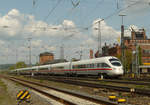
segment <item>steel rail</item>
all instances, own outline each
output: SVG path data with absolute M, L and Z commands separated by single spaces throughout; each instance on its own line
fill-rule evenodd
M 74 85 L 83 86 L 95 88 L 104 88 L 112 90 L 120 91 L 127 92 L 131 92 L 133 88 L 125 87 L 118 86 L 106 85 L 94 83 L 80 82 L 82 81 L 69 80 L 63 79 L 65 80 L 60 79 L 62 80 L 58 79 L 60 80 L 51 78 L 45 78 L 48 80 L 52 81 L 61 82 Z M 142 89 L 134 88 L 134 93 L 136 93 L 142 95 L 150 96 L 150 90 L 146 89 Z M 33 77 L 36 78 L 38 77 Z M 41 76 L 40 78 L 42 79 Z
M 19 80 L 19 82 L 17 79 L 11 78 L 6 78 L 12 81 L 16 82 L 24 86 L 29 87 L 29 88 L 34 90 L 46 96 L 59 102 L 65 105 L 78 105 L 70 101 L 64 99 L 50 94 L 39 89 L 34 87 L 22 82 L 22 81 Z
M 137 81 L 132 81 L 118 80 L 114 80 L 106 79 L 100 80 L 97 78 L 98 79 L 91 78 L 77 77 L 71 77 L 57 76 L 39 76 L 39 77 L 43 78 L 41 77 L 48 78 L 61 79 L 65 79 L 69 80 L 67 79 L 72 80 L 79 80 L 88 81 L 101 82 L 101 81 L 108 82 L 116 83 L 127 84 L 141 85 L 150 86 L 150 82 L 140 81 L 141 82 Z M 36 77 L 35 75 L 34 77 Z
M 112 105 L 117 105 L 117 102 L 112 102 L 108 100 L 101 99 L 90 96 L 88 96 L 81 94 L 77 93 L 64 90 L 52 87 L 41 83 L 29 81 L 22 79 L 14 77 L 10 76 L 12 77 L 6 77 L 9 79 L 15 81 L 14 79 L 25 82 L 36 85 L 44 87 L 55 90 L 61 92 L 71 95 L 81 98 L 94 102 L 99 104 Z M 73 104 L 66 104 L 69 105 L 75 105 Z M 40 92 L 42 90 L 36 90 Z M 60 100 L 60 103 L 62 99 L 57 99 Z M 19 83 L 23 85 L 25 84 L 21 83 Z M 64 101 L 66 103 L 67 103 L 65 99 Z M 35 90 L 35 89 L 31 87 L 31 88 Z M 26 86 L 30 87 L 27 85 L 26 85 Z M 46 93 L 47 95 L 49 94 L 47 93 Z

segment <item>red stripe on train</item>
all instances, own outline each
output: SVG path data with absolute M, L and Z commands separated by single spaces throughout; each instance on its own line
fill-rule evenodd
M 91 71 L 104 70 L 113 70 L 110 68 L 99 68 L 95 69 L 73 69 L 59 70 L 40 70 L 38 71 L 45 72 L 57 72 L 70 71 Z M 39 72 L 37 71 L 28 71 L 31 72 Z

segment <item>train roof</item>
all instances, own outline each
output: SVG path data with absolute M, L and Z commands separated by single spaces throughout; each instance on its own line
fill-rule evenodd
M 97 63 L 101 61 L 107 61 L 108 59 L 113 58 L 118 59 L 116 57 L 110 56 L 107 56 L 98 58 L 83 60 L 74 62 L 71 64 L 81 64 L 85 63 L 88 64 L 92 62 L 93 63 Z
M 119 59 L 113 56 L 104 56 L 104 57 L 89 59 L 79 61 L 69 62 L 60 63 L 54 64 L 50 64 L 46 65 L 36 66 L 24 68 L 16 69 L 17 71 L 20 70 L 18 71 L 22 70 L 35 69 L 40 68 L 38 67 L 42 68 L 46 68 L 60 66 L 64 66 L 72 64 L 72 65 L 83 64 L 90 64 L 92 62 L 93 63 L 97 63 L 101 61 L 106 61 L 104 62 L 108 61 L 108 59 L 112 58 Z

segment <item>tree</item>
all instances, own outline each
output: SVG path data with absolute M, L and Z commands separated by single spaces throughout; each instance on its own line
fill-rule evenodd
M 18 62 L 14 65 L 9 68 L 11 70 L 20 68 L 24 68 L 28 66 L 24 63 L 26 62 L 20 61 Z
M 132 62 L 132 51 L 127 49 L 125 51 L 125 67 L 127 70 L 128 72 L 130 68 L 131 68 Z
M 130 70 L 132 63 L 132 50 L 126 48 L 125 51 L 124 64 L 123 63 L 124 69 L 126 69 L 128 72 Z M 117 58 L 121 60 L 121 53 L 120 53 L 116 55 Z
M 21 61 L 16 63 L 16 68 L 24 68 L 28 66 L 24 63 L 26 62 Z

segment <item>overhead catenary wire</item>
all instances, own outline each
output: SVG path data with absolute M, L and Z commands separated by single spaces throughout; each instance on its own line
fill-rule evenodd
M 119 13 L 122 11 L 123 11 L 141 2 L 141 0 L 135 1 L 131 1 L 134 2 L 121 9 L 119 9 L 119 0 L 117 0 L 117 7 L 119 10 L 114 12 L 111 14 L 103 18 L 105 20 L 106 20 Z M 93 24 L 86 27 L 77 27 L 79 30 L 81 28 L 83 30 L 87 30 L 95 24 L 97 23 L 97 22 Z M 103 0 L 98 3 L 101 4 L 105 1 Z
M 61 2 L 63 0 L 58 0 L 58 1 L 54 7 L 50 10 L 48 14 L 44 19 L 45 22 L 48 18 L 57 7 Z
M 71 0 L 71 2 L 74 8 L 75 8 L 80 4 L 80 0 L 79 1 L 75 3 L 75 2 L 72 1 L 74 0 Z
M 70 9 L 72 10 L 68 10 L 70 11 L 66 14 L 71 14 L 75 8 L 76 10 L 77 6 L 78 8 L 80 4 L 80 0 L 76 1 L 78 2 L 73 2 L 73 0 L 70 0 L 73 6 L 74 7 Z M 84 27 L 71 27 L 73 28 L 68 28 L 72 30 L 75 29 L 82 31 L 86 31 L 89 30 L 88 28 Z M 104 3 L 104 0 L 99 0 L 99 1 L 95 7 L 90 13 L 96 12 L 95 11 L 96 8 Z M 61 18 L 62 18 L 62 16 L 61 17 L 60 16 L 58 20 L 57 18 L 57 23 L 60 19 Z M 65 16 L 63 16 L 63 17 L 67 17 Z M 89 14 L 88 16 L 90 16 Z M 87 17 L 86 16 L 86 18 L 87 18 Z M 56 22 L 55 23 L 56 25 Z M 60 23 L 61 23 L 61 22 L 60 21 Z
M 103 18 L 105 20 L 106 20 L 119 13 L 122 11 L 123 11 L 141 2 L 141 0 L 139 0 L 135 2 L 130 4 L 123 8 L 118 10 L 119 11 L 116 11 L 109 15 Z M 93 24 L 86 27 L 86 28 L 90 28 L 91 27 L 95 24 L 97 24 L 97 22 L 93 23 Z
M 105 17 L 105 18 L 102 19 L 106 20 L 110 18 L 113 16 L 122 11 L 125 10 L 133 6 L 133 5 L 136 5 L 137 3 L 141 2 L 141 0 L 138 0 L 138 1 L 134 1 L 134 3 L 129 4 L 129 5 L 123 8 L 118 10 L 118 11 L 113 12 L 113 13 Z M 44 19 L 46 21 L 47 19 L 56 8 L 58 6 L 62 0 L 59 0 L 56 5 L 49 11 L 48 15 Z M 80 0 L 77 3 L 75 3 L 71 0 L 73 6 L 74 5 L 75 7 L 76 8 L 80 4 Z M 93 24 L 86 27 L 82 27 L 82 30 L 87 30 L 94 25 Z M 101 0 L 98 4 L 102 4 L 104 2 L 104 0 Z M 119 0 L 117 0 L 117 8 L 119 4 Z M 94 23 L 95 25 L 96 23 Z M 133 1 L 132 1 L 133 2 Z M 97 5 L 98 6 L 98 5 Z M 80 27 L 79 28 L 80 28 Z
M 62 23 L 61 18 L 62 20 L 62 17 L 64 18 L 68 16 L 72 13 L 74 9 L 78 8 L 80 4 L 80 0 L 78 2 L 74 2 L 74 0 L 68 0 L 71 1 L 71 5 L 73 5 L 73 8 L 69 9 L 66 15 L 65 13 L 63 16 L 57 17 L 59 18 L 54 22 L 55 24 L 58 23 Z M 58 22 L 59 21 L 61 22 Z

